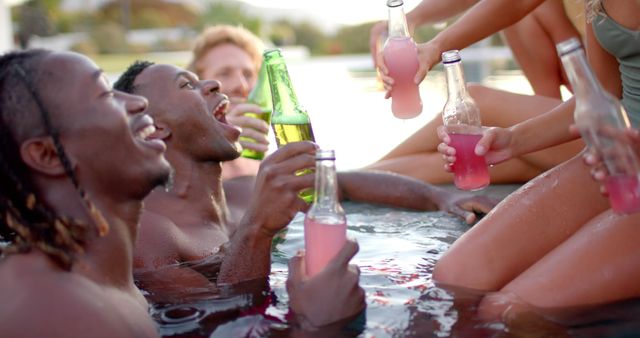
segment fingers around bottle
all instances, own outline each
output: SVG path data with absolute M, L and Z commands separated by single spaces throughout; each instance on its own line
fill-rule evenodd
M 452 163 L 445 163 L 444 168 L 445 171 L 448 172 L 453 173 Z
M 297 176 L 293 175 L 287 177 L 283 177 L 274 182 L 278 185 L 284 186 L 288 190 L 297 194 L 301 191 L 307 189 L 313 188 L 315 180 L 315 175 L 312 173 Z
M 442 154 L 444 156 L 454 156 L 456 155 L 456 151 L 455 148 L 452 147 L 447 144 L 443 143 L 439 143 L 437 147 L 438 152 Z
M 253 129 L 264 134 L 268 133 L 269 129 L 269 125 L 264 121 L 260 119 L 250 116 L 242 115 L 240 116 L 236 116 L 228 118 L 228 122 L 236 126 L 240 126 L 244 129 Z
M 348 269 L 349 262 L 355 255 L 359 250 L 358 243 L 351 239 L 347 239 L 345 243 L 341 249 L 336 255 L 333 260 L 329 263 L 325 269 L 329 273 L 336 273 L 334 272 Z
M 608 197 L 609 193 L 608 195 L 608 190 L 607 190 L 605 185 L 601 185 L 600 188 L 600 192 L 603 196 Z
M 306 272 L 304 258 L 304 252 L 300 252 L 294 256 L 289 260 L 288 267 L 289 268 L 288 279 L 294 282 L 304 280 L 306 277 Z
M 478 156 L 482 156 L 486 155 L 486 154 L 491 147 L 496 137 L 496 132 L 490 129 L 491 130 L 486 131 L 482 137 L 478 142 L 474 150 L 475 154 Z
M 414 78 L 414 82 L 415 84 L 419 84 L 423 81 L 426 76 L 428 70 L 427 66 L 423 63 L 421 62 L 417 72 Z
M 388 75 L 388 70 L 384 61 L 383 52 L 382 50 L 378 50 L 376 54 L 376 65 L 378 68 L 382 76 L 387 75 Z
M 288 158 L 274 165 L 274 172 L 279 175 L 296 175 L 300 170 L 307 169 L 311 169 L 315 167 L 315 155 L 308 153 L 302 153 Z
M 243 149 L 247 149 L 259 152 L 264 152 L 268 151 L 268 146 L 261 144 L 253 142 L 241 140 L 240 143 Z
M 250 128 L 243 128 L 241 136 L 251 138 L 254 143 L 258 143 L 264 145 L 268 145 L 269 143 L 267 136 L 265 134 Z
M 304 141 L 300 142 L 295 142 L 287 144 L 274 152 L 267 160 L 271 163 L 278 163 L 288 159 L 289 158 L 301 154 L 312 154 L 314 157 L 316 151 L 318 147 L 315 143 L 308 141 Z
M 446 130 L 446 127 L 443 125 L 441 125 L 437 127 L 436 131 L 439 138 L 445 145 L 448 145 L 450 142 L 450 138 Z

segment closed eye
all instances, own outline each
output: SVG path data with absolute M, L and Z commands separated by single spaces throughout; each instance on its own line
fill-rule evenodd
M 192 90 L 196 88 L 191 82 L 185 82 L 180 85 L 181 90 L 182 89 L 186 88 Z

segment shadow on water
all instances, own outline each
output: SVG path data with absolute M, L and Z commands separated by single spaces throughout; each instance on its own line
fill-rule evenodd
M 272 273 L 269 280 L 256 280 L 211 291 L 197 290 L 196 295 L 181 303 L 156 304 L 152 310 L 153 318 L 159 323 L 161 335 L 168 337 L 417 337 L 631 337 L 640 335 L 640 301 L 634 300 L 604 306 L 567 309 L 533 309 L 528 313 L 511 318 L 507 314 L 502 322 L 489 323 L 481 321 L 476 314 L 478 304 L 484 294 L 475 291 L 434 285 L 431 277 L 434 264 L 453 241 L 467 230 L 468 226 L 456 218 L 441 212 L 417 212 L 349 202 L 344 204 L 348 219 L 348 234 L 358 240 L 361 249 L 353 261 L 361 267 L 361 285 L 366 290 L 367 308 L 345 331 L 335 326 L 312 333 L 299 331 L 291 324 L 285 285 L 288 259 L 303 247 L 303 215 L 299 214 L 290 225 L 285 240 L 276 246 L 273 253 Z

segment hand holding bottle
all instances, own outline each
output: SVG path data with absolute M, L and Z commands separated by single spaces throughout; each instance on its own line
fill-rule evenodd
M 474 153 L 479 156 L 485 156 L 486 163 L 489 165 L 497 164 L 512 158 L 514 154 L 512 145 L 514 138 L 513 132 L 509 128 L 491 127 L 485 129 L 481 138 L 478 142 L 474 149 Z M 443 125 L 437 128 L 438 137 L 443 141 L 438 146 L 438 151 L 442 154 L 445 161 L 445 170 L 452 173 L 451 165 L 456 161 L 456 150 L 450 145 L 451 139 Z
M 296 315 L 296 320 L 304 327 L 311 330 L 337 321 L 355 316 L 365 307 L 365 292 L 359 285 L 360 272 L 357 266 L 349 263 L 358 251 L 358 244 L 352 240 L 347 240 L 335 258 L 321 271 L 313 277 L 309 277 L 306 272 L 304 253 L 300 253 L 289 260 L 289 274 L 286 285 L 289 296 L 289 306 Z
M 591 168 L 591 176 L 601 185 L 600 190 L 603 195 L 608 196 L 607 186 L 607 182 L 610 176 L 602 155 L 597 152 L 595 148 L 588 148 L 582 153 L 584 163 Z M 640 130 L 633 128 L 626 129 L 621 133 L 616 129 L 604 127 L 599 130 L 599 134 L 603 137 L 616 140 L 615 142 L 629 146 L 634 152 L 640 158 Z M 572 133 L 576 134 L 579 133 L 576 125 L 572 125 L 571 128 Z
M 310 206 L 297 196 L 301 190 L 313 187 L 315 177 L 311 175 L 296 175 L 297 171 L 314 167 L 315 161 L 316 144 L 309 142 L 296 142 L 282 147 L 262 161 L 256 178 L 255 187 L 252 200 L 243 220 L 247 224 L 258 224 L 261 231 L 272 237 L 287 225 L 299 211 L 306 211 Z
M 417 44 L 419 65 L 418 69 L 413 80 L 416 84 L 420 84 L 424 79 L 429 71 L 437 64 L 440 62 L 440 52 L 438 48 L 433 45 L 433 42 L 425 42 L 427 43 Z M 379 51 L 375 56 L 375 63 L 378 68 L 382 82 L 386 91 L 385 96 L 387 99 L 391 97 L 391 92 L 395 86 L 395 82 L 393 78 L 389 76 L 389 71 L 384 61 L 382 51 Z
M 229 110 L 226 115 L 228 122 L 242 129 L 240 143 L 244 149 L 250 149 L 259 152 L 265 152 L 268 150 L 269 142 L 267 138 L 267 135 L 269 131 L 269 124 L 262 119 L 245 114 L 248 113 L 259 115 L 265 114 L 262 108 L 254 104 L 245 102 L 241 102 L 232 106 Z

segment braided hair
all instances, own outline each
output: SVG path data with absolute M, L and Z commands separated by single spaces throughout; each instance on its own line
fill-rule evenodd
M 27 51 L 13 52 L 0 56 L 0 236 L 10 244 L 0 250 L 1 255 L 27 252 L 35 248 L 45 253 L 64 270 L 70 270 L 76 254 L 84 252 L 89 228 L 86 224 L 56 215 L 51 208 L 37 199 L 35 186 L 26 164 L 22 161 L 19 150 L 21 142 L 31 137 L 48 136 L 52 139 L 58 156 L 67 175 L 76 188 L 96 226 L 100 236 L 108 233 L 108 226 L 102 215 L 90 201 L 79 183 L 59 138 L 59 132 L 52 122 L 51 115 L 45 107 L 34 83 L 35 77 L 42 73 L 41 64 L 43 59 L 52 52 L 38 49 Z

